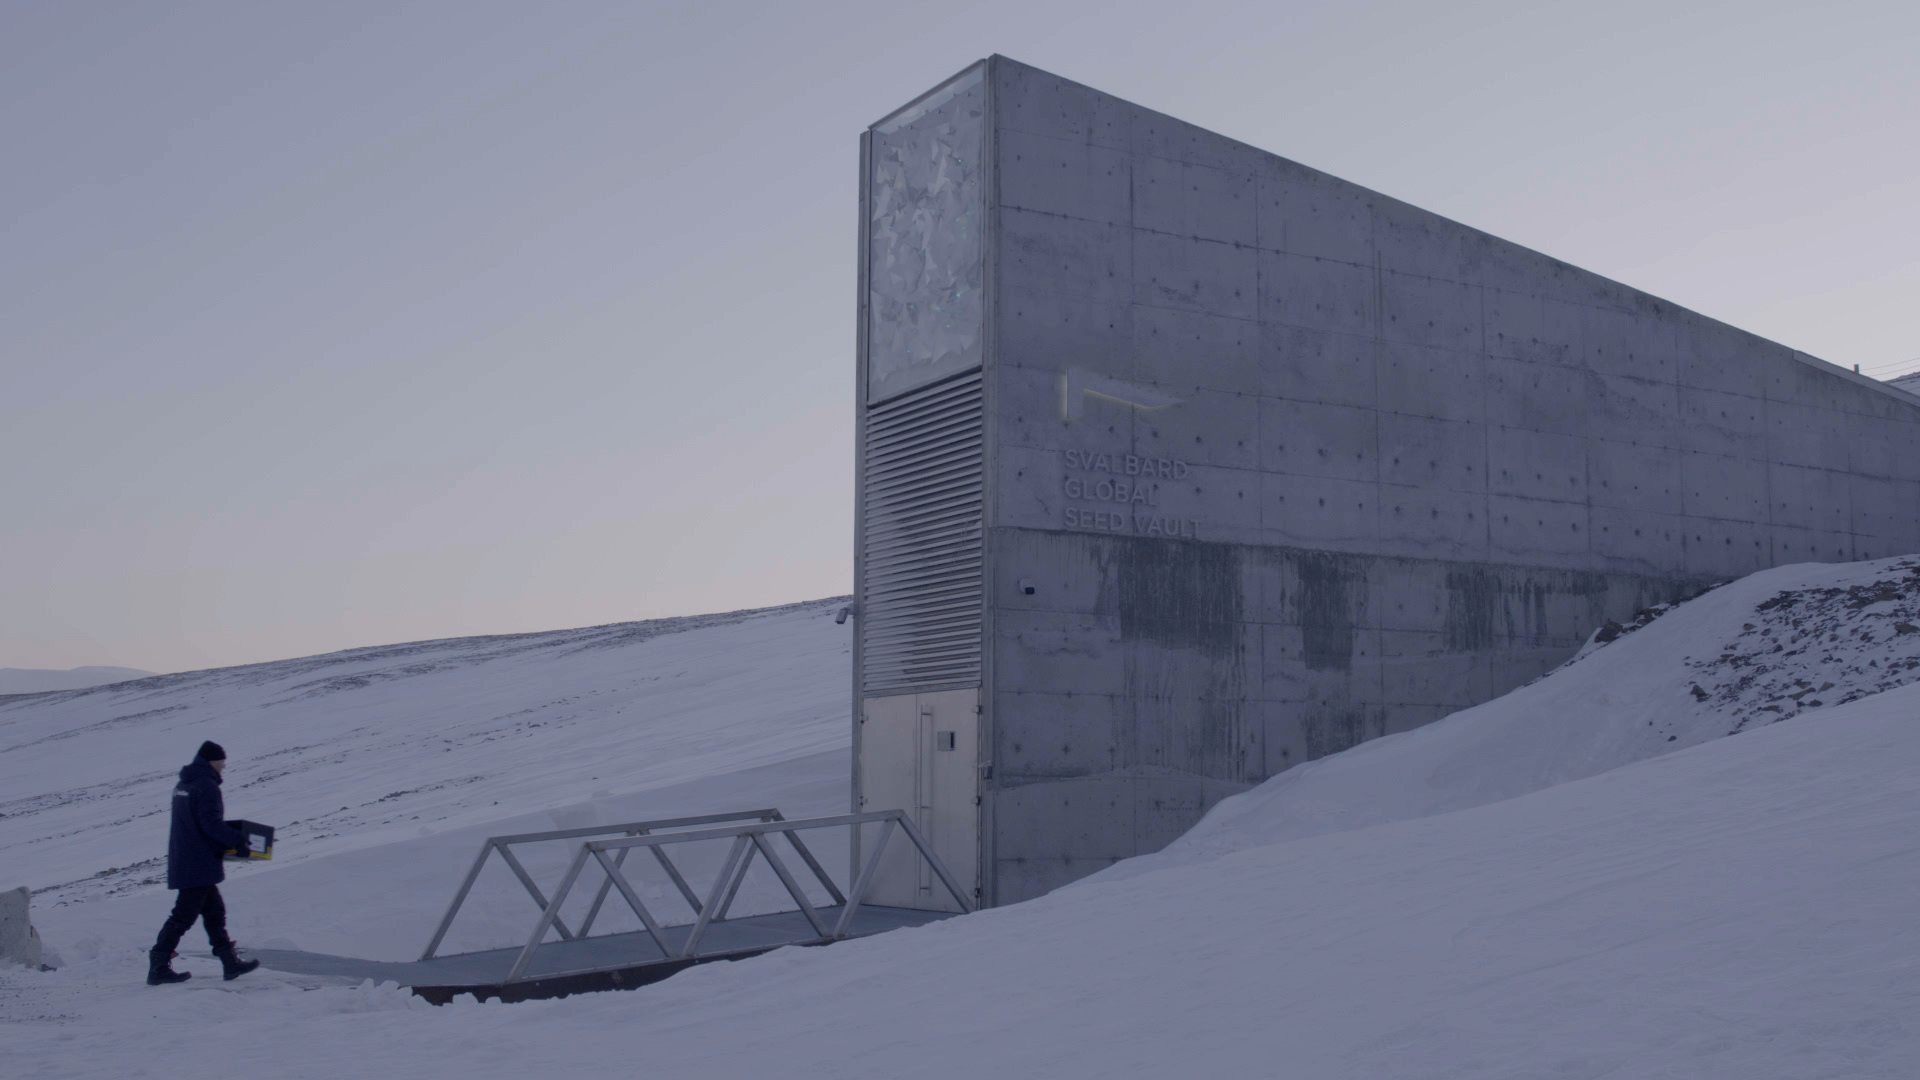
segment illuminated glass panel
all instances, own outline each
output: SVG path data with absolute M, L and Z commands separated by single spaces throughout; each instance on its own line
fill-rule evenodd
M 873 128 L 870 145 L 868 400 L 878 401 L 981 364 L 984 321 L 982 297 L 983 169 L 985 118 L 984 65 L 968 71 Z

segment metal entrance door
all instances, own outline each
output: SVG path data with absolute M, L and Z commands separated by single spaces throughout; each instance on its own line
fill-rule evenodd
M 863 703 L 860 749 L 861 811 L 904 809 L 963 890 L 978 890 L 979 840 L 978 689 L 965 689 L 866 698 Z M 923 861 L 897 836 L 890 840 L 867 895 L 869 903 L 922 910 L 954 911 L 958 909 Z M 862 859 L 878 837 L 878 829 L 868 828 L 862 836 Z

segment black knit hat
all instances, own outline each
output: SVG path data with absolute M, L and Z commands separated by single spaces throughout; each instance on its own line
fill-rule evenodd
M 225 761 L 226 753 L 220 745 L 212 741 L 204 741 L 199 750 L 197 756 L 198 760 L 213 761 Z

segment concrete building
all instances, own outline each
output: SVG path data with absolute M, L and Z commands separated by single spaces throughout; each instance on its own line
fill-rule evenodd
M 974 66 L 872 127 L 862 140 L 855 803 L 910 807 L 947 862 L 992 905 L 1025 899 L 1172 840 L 1217 801 L 1292 766 L 1495 697 L 1563 662 L 1599 624 L 1772 564 L 1875 558 L 1920 550 L 1920 399 L 1595 275 L 1317 171 L 998 56 Z M 905 859 L 881 864 L 883 899 L 938 907 L 934 886 Z

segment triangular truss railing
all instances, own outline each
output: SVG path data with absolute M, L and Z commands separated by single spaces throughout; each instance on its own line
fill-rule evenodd
M 775 808 L 497 837 L 487 839 L 420 959 L 432 959 L 489 858 L 497 852 L 540 909 L 540 917 L 505 981 L 522 979 L 535 953 L 551 931 L 567 941 L 587 938 L 611 891 L 617 891 L 667 960 L 697 959 L 700 942 L 712 923 L 724 921 L 755 857 L 761 857 L 778 878 L 816 935 L 795 945 L 846 938 L 894 830 L 902 831 L 964 912 L 973 910 L 971 902 L 902 809 L 789 821 Z M 695 914 L 695 922 L 677 947 L 669 943 L 665 928 L 623 874 L 626 858 L 635 848 L 649 851 Z M 799 835 L 802 831 L 878 824 L 881 832 L 848 891 L 844 894 Z M 518 844 L 569 839 L 583 839 L 551 899 L 541 890 L 511 849 Z M 665 850 L 674 845 L 730 838 L 734 840 L 719 872 L 703 899 Z M 775 833 L 784 835 L 795 853 L 841 910 L 830 926 L 769 839 Z M 558 914 L 591 859 L 605 874 L 578 931 L 571 930 Z

